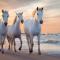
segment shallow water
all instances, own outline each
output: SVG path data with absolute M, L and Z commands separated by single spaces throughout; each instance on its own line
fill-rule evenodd
M 60 40 L 59 42 L 60 38 L 60 34 L 56 35 L 51 35 L 45 36 L 47 35 L 41 35 L 41 40 L 40 41 L 41 43 L 40 48 L 42 53 L 53 54 L 60 54 Z M 26 53 L 28 53 L 28 46 L 27 42 L 26 37 L 25 35 L 20 36 L 22 37 L 23 45 L 22 46 L 22 50 L 20 50 Z M 34 52 L 32 53 L 37 53 L 38 51 L 37 38 L 38 37 L 34 37 L 33 42 L 34 40 L 34 49 L 33 47 Z M 17 52 L 20 45 L 19 39 L 17 38 L 15 39 L 16 43 L 16 46 Z M 8 44 L 7 39 L 4 46 L 5 50 L 6 49 L 8 48 Z M 50 42 L 50 40 L 51 40 L 51 41 Z

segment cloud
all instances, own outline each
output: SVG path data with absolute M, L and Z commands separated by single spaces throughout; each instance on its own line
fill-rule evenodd
M 11 8 L 18 8 L 23 6 L 30 5 L 32 3 L 38 2 L 39 1 L 43 1 L 41 0 L 0 0 L 0 6 L 4 5 L 2 6 L 5 7 L 9 6 Z M 5 5 L 5 3 L 6 3 L 6 4 Z
M 51 9 L 60 9 L 60 0 L 47 0 L 46 2 L 46 6 L 45 7 L 50 10 Z
M 52 17 L 52 19 L 55 15 L 56 18 L 56 16 L 60 16 L 60 0 L 46 0 L 45 10 L 46 8 L 45 13 L 47 17 Z

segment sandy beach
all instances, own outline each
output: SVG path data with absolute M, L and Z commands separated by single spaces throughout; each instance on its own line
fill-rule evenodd
M 4 46 L 4 53 L 3 55 L 0 51 L 0 60 L 60 60 L 60 43 L 59 42 L 57 43 L 53 42 L 55 43 L 49 43 L 51 42 L 47 43 L 49 42 L 41 43 L 41 49 L 42 55 L 38 55 L 38 49 L 37 44 L 37 40 L 38 39 L 34 38 L 34 49 L 32 50 L 34 50 L 32 54 L 29 54 L 28 48 L 27 41 L 25 37 L 26 36 L 22 36 L 23 46 L 22 45 L 22 50 L 20 51 L 16 50 L 19 51 L 15 53 L 14 51 L 10 51 L 6 48 L 8 48 L 8 44 L 7 39 Z M 19 39 L 16 39 L 16 49 L 18 49 L 20 44 L 19 41 Z M 43 37 L 45 39 L 43 41 L 46 39 Z M 52 41 L 54 41 L 53 39 Z
M 0 53 L 0 60 L 60 60 L 60 56 L 55 56 L 53 55 L 54 56 L 50 55 L 41 54 L 43 55 L 34 54 L 22 53 L 24 52 L 17 53 L 5 52 L 4 54 Z

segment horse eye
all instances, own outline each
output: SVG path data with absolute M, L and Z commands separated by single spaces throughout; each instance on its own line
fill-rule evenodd
M 37 15 L 39 15 L 38 12 Z

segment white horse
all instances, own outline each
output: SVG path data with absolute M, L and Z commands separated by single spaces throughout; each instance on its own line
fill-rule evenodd
M 9 43 L 9 49 L 8 47 L 9 51 L 11 47 L 12 50 L 12 45 L 14 44 L 14 50 L 16 53 L 16 47 L 15 46 L 16 46 L 15 39 L 15 38 L 19 38 L 21 43 L 21 47 L 20 45 L 19 50 L 21 50 L 22 46 L 21 33 L 20 26 L 20 22 L 22 22 L 23 18 L 22 13 L 16 13 L 15 21 L 14 22 L 12 26 L 8 27 L 7 38 L 7 39 Z
M 29 52 L 32 53 L 33 51 L 33 37 L 36 36 L 37 36 L 38 40 L 38 53 L 41 54 L 40 49 L 40 37 L 41 29 L 41 25 L 43 22 L 42 17 L 43 19 L 43 8 L 39 8 L 37 7 L 35 11 L 35 12 L 34 16 L 36 13 L 37 19 L 36 18 L 35 20 L 33 16 L 30 20 L 24 20 L 24 29 L 26 36 L 29 48 Z
M 4 52 L 3 47 L 5 39 L 7 32 L 7 24 L 8 18 L 9 16 L 8 11 L 4 10 L 2 10 L 2 16 L 3 20 L 4 21 L 0 22 L 0 38 L 1 50 L 0 50 L 3 54 Z

